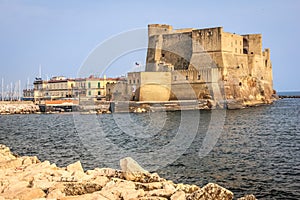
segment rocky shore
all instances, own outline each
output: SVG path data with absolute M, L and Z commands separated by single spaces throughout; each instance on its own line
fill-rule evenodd
M 106 168 L 96 168 L 93 170 L 84 171 L 79 161 L 62 168 L 58 167 L 53 163 L 46 161 L 41 162 L 36 156 L 31 157 L 27 156 L 20 157 L 11 153 L 9 148 L 4 145 L 0 145 L 0 200 L 5 199 L 18 199 L 22 200 L 33 199 L 59 199 L 64 200 L 87 199 L 112 200 L 207 200 L 231 200 L 234 196 L 232 192 L 214 183 L 210 183 L 202 187 L 194 185 L 178 184 L 160 177 L 155 173 L 149 173 L 142 168 L 131 158 L 125 158 L 120 161 L 121 170 Z M 238 199 L 241 200 L 254 200 L 256 199 L 252 194 Z
M 3 101 L 5 102 L 0 102 L 0 114 L 27 114 L 36 113 L 40 111 L 39 106 L 34 104 L 33 102 L 9 102 L 9 101 L 7 102 Z

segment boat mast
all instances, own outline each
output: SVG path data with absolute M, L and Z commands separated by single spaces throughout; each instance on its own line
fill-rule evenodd
M 10 101 L 12 101 L 13 91 L 13 85 L 11 81 L 10 86 L 10 93 L 9 97 Z
M 21 98 L 21 80 L 18 81 L 18 88 L 19 86 L 18 90 L 19 89 L 18 99 L 20 102 Z
M 2 78 L 1 91 L 1 101 L 4 101 L 4 78 Z

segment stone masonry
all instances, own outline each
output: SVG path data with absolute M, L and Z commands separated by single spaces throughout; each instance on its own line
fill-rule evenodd
M 149 39 L 145 73 L 150 72 L 169 72 L 171 77 L 167 76 L 170 81 L 166 88 L 170 88 L 168 97 L 160 100 L 210 99 L 220 105 L 225 102 L 228 108 L 236 108 L 271 103 L 273 99 L 272 66 L 270 58 L 270 49 L 262 50 L 262 34 L 254 34 L 240 35 L 233 33 L 224 32 L 222 27 L 199 29 L 184 29 L 174 30 L 171 25 L 157 24 L 150 24 L 148 27 L 148 39 Z M 153 96 L 148 92 L 152 89 L 147 85 L 150 81 L 147 78 L 147 84 L 143 84 L 143 79 L 138 81 L 140 88 L 147 87 L 147 92 L 144 94 L 140 92 L 137 100 L 150 100 Z M 157 85 L 154 90 L 159 93 Z M 158 85 L 159 81 L 151 84 Z M 155 77 L 156 75 L 150 74 Z

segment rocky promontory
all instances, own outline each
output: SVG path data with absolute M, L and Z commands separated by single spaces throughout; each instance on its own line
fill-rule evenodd
M 46 161 L 41 162 L 36 156 L 31 157 L 14 155 L 6 145 L 0 145 L 0 200 L 5 199 L 18 199 L 22 200 L 33 199 L 59 199 L 64 200 L 87 199 L 112 200 L 202 200 L 206 199 L 213 200 L 231 200 L 234 196 L 232 192 L 214 183 L 210 183 L 202 187 L 194 185 L 178 184 L 162 178 L 157 173 L 150 173 L 142 168 L 130 157 L 125 158 L 120 161 L 121 170 L 106 168 L 96 168 L 93 170 L 84 171 L 80 162 L 78 161 L 65 167 L 58 167 L 53 163 Z M 254 200 L 256 199 L 252 194 L 238 199 L 243 200 Z

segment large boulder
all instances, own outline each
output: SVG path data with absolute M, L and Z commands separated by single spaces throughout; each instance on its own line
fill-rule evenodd
M 120 160 L 120 165 L 121 169 L 123 172 L 140 173 L 148 173 L 148 171 L 147 171 L 140 166 L 137 162 L 130 157 L 127 157 Z
M 74 163 L 69 165 L 66 167 L 67 171 L 71 172 L 72 173 L 76 172 L 80 172 L 84 173 L 84 170 L 83 169 L 80 161 L 78 161 Z
M 189 195 L 187 197 L 188 200 L 232 200 L 233 198 L 233 193 L 230 191 L 218 185 L 213 183 L 209 183 L 209 184 Z

